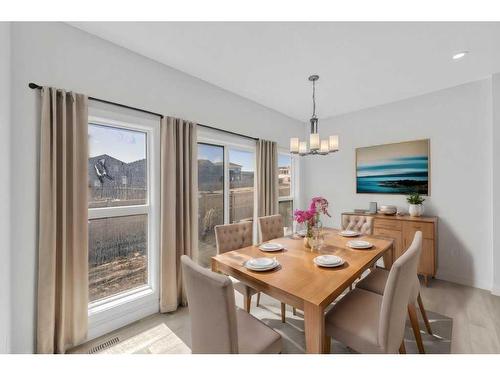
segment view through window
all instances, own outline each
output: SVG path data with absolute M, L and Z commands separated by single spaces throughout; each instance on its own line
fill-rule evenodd
M 212 256 L 217 255 L 214 226 L 228 223 L 236 223 L 242 221 L 253 221 L 254 217 L 255 150 L 245 146 L 237 147 L 232 144 L 213 144 L 198 142 L 198 181 L 199 193 L 198 197 L 199 209 L 199 251 L 198 262 L 205 267 L 209 267 Z M 293 213 L 292 160 L 290 154 L 279 153 L 278 157 L 279 175 L 279 213 L 284 217 L 284 225 L 288 231 L 292 231 Z
M 284 223 L 285 231 L 290 232 L 293 230 L 293 200 L 292 177 L 292 159 L 291 155 L 279 153 L 278 156 L 278 168 L 279 190 L 279 213 L 282 215 Z
M 89 208 L 89 302 L 94 302 L 148 284 L 148 191 L 149 187 L 148 178 L 147 137 L 146 132 L 90 123 L 89 130 L 88 186 Z
M 199 241 L 199 254 L 198 259 L 200 264 L 207 267 L 210 265 L 210 258 L 216 254 L 216 247 L 214 227 L 220 224 L 224 224 L 224 147 L 215 145 L 198 143 L 198 187 L 199 191 L 198 195 L 199 213 L 198 219 Z
M 214 226 L 222 224 L 239 222 L 244 220 L 253 221 L 254 209 L 254 187 L 255 151 L 229 146 L 218 145 L 203 143 L 198 143 L 198 157 L 199 219 L 199 251 L 198 260 L 201 265 L 209 268 L 211 257 L 216 254 L 216 247 Z
M 229 223 L 236 223 L 243 220 L 248 221 L 253 221 L 254 207 L 254 152 L 246 151 L 235 149 L 229 149 L 229 210 Z

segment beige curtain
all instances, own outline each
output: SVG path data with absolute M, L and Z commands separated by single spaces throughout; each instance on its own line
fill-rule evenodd
M 258 213 L 258 217 L 277 214 L 279 213 L 278 200 L 278 165 L 277 146 L 276 142 L 264 140 L 257 140 L 257 191 Z
M 166 312 L 175 311 L 180 304 L 186 305 L 186 299 L 182 284 L 180 256 L 187 255 L 194 259 L 197 259 L 198 235 L 198 210 L 197 135 L 197 127 L 195 123 L 171 117 L 162 118 L 161 129 L 161 244 L 160 293 L 160 312 Z
M 86 96 L 52 88 L 43 87 L 42 93 L 40 147 L 39 210 L 38 277 L 37 346 L 37 353 L 64 353 L 68 348 L 78 345 L 85 339 L 87 332 L 88 282 L 87 215 L 87 163 L 88 153 L 87 142 L 88 100 Z

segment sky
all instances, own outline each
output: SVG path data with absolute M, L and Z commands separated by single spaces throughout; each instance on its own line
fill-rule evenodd
M 146 133 L 142 132 L 122 129 L 112 127 L 89 124 L 88 130 L 89 138 L 88 144 L 90 157 L 106 154 L 127 163 L 146 158 Z
M 146 158 L 146 133 L 142 132 L 122 129 L 112 127 L 89 124 L 88 132 L 89 136 L 89 156 L 91 157 L 106 154 L 127 163 Z M 239 150 L 229 148 L 229 161 L 241 165 L 243 171 L 254 171 L 254 152 Z M 198 149 L 198 159 L 206 159 L 215 162 L 223 162 L 223 147 L 203 144 L 199 144 Z M 279 166 L 283 166 L 290 165 L 290 156 L 279 154 L 278 158 Z
M 242 171 L 254 171 L 254 153 L 249 151 L 245 151 L 233 149 L 229 149 L 229 162 L 238 164 L 242 166 Z M 203 144 L 199 144 L 198 149 L 198 159 L 204 159 L 209 160 L 213 162 L 219 162 L 223 161 L 223 147 Z M 278 159 L 279 166 L 285 166 L 290 165 L 290 156 L 279 154 Z
M 426 139 L 422 140 L 412 141 L 397 143 L 366 147 L 356 149 L 357 165 L 368 165 L 378 163 L 382 163 L 399 158 L 404 158 L 420 156 L 427 156 L 429 152 L 429 140 Z

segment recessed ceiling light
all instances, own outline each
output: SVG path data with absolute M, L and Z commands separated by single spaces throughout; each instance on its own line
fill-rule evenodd
M 458 53 L 457 53 L 452 56 L 453 61 L 454 60 L 458 60 L 464 58 L 468 53 L 468 51 L 463 51 Z

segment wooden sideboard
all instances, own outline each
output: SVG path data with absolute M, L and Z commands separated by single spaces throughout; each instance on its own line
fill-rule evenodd
M 429 277 L 434 277 L 436 273 L 437 259 L 436 255 L 437 251 L 437 228 L 438 218 L 426 216 L 416 217 L 406 216 L 375 214 L 366 214 L 350 212 L 346 212 L 341 215 L 368 216 L 373 217 L 373 235 L 390 238 L 394 240 L 394 244 L 393 261 L 403 254 L 412 242 L 414 235 L 416 231 L 421 231 L 423 235 L 422 253 L 418 270 L 419 274 L 423 275 L 425 284 L 427 286 Z

